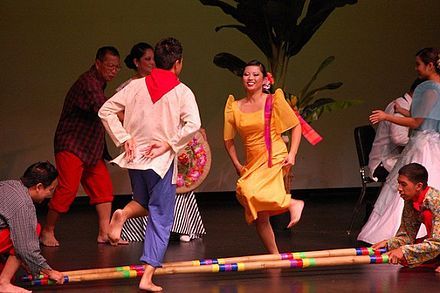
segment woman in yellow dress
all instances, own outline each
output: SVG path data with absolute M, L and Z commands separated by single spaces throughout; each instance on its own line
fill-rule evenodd
M 263 91 L 263 85 L 268 82 L 266 69 L 263 64 L 254 59 L 245 66 L 242 77 L 243 86 L 246 92 L 246 97 L 236 101 L 232 95 L 229 96 L 225 109 L 224 139 L 225 147 L 236 170 L 240 177 L 237 183 L 236 194 L 237 198 L 245 210 L 245 217 L 248 224 L 255 223 L 257 232 L 267 250 L 271 253 L 279 253 L 276 243 L 274 233 L 269 221 L 270 216 L 290 211 L 290 221 L 287 227 L 291 227 L 299 221 L 304 204 L 301 200 L 292 199 L 290 194 L 287 194 L 284 187 L 283 174 L 295 164 L 295 160 L 301 137 L 301 127 L 295 114 L 286 101 L 282 90 L 277 89 L 273 95 L 268 94 Z M 246 161 L 242 164 L 238 158 L 234 142 L 234 138 L 237 132 L 241 137 L 245 147 Z M 280 134 L 292 128 L 291 146 L 289 152 Z

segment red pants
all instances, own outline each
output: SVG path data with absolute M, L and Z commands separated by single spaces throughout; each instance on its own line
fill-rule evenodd
M 55 155 L 56 166 L 59 173 L 58 180 L 58 185 L 49 204 L 49 208 L 59 213 L 64 213 L 68 211 L 77 194 L 80 182 L 86 193 L 90 198 L 90 204 L 94 205 L 113 201 L 113 191 L 110 176 L 105 163 L 104 160 L 99 160 L 97 164 L 91 167 L 87 167 L 77 156 L 67 151 L 62 151 Z
M 0 255 L 5 254 L 11 255 L 15 255 L 15 252 L 12 241 L 10 237 L 10 232 L 9 228 L 5 228 L 0 230 Z M 37 227 L 36 230 L 37 236 L 39 236 L 41 231 L 41 225 L 37 223 Z

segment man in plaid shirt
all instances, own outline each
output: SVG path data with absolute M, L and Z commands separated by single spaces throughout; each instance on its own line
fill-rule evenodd
M 40 226 L 37 222 L 37 218 L 34 203 L 39 203 L 54 192 L 57 182 L 57 171 L 53 165 L 48 162 L 38 162 L 27 168 L 20 180 L 9 180 L 0 182 L 0 255 L 6 256 L 7 260 L 2 269 L 0 267 L 0 292 L 32 292 L 22 288 L 12 285 L 11 280 L 22 264 L 33 275 L 44 274 L 61 285 L 64 281 L 64 276 L 59 272 L 51 268 L 48 264 L 46 260 L 41 254 L 38 238 Z
M 80 182 L 90 199 L 90 204 L 96 206 L 99 220 L 99 233 L 97 239 L 98 243 L 104 243 L 108 241 L 108 231 L 113 193 L 111 179 L 103 158 L 110 159 L 105 144 L 105 131 L 97 113 L 107 99 L 104 94 L 106 83 L 112 80 L 120 70 L 120 59 L 118 49 L 109 46 L 98 49 L 95 62 L 88 71 L 81 75 L 67 93 L 59 122 L 56 131 L 54 141 L 55 160 L 59 175 L 59 184 L 49 204 L 49 210 L 45 225 L 42 230 L 40 240 L 44 246 L 60 246 L 54 233 L 56 223 L 62 213 L 66 213 L 76 196 Z

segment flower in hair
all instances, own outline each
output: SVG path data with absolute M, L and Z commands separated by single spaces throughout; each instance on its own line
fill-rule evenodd
M 268 72 L 265 79 L 266 79 L 266 81 L 263 85 L 263 90 L 268 91 L 266 92 L 270 92 L 271 88 L 274 83 L 274 80 L 272 74 Z
M 271 85 L 273 85 L 275 81 L 274 80 L 272 75 L 269 71 L 267 74 L 267 79 Z

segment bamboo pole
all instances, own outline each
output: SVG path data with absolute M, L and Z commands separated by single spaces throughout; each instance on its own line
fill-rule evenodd
M 292 252 L 277 254 L 271 254 L 255 255 L 235 257 L 225 258 L 203 259 L 188 261 L 163 263 L 162 268 L 194 266 L 200 266 L 216 264 L 224 264 L 248 262 L 265 261 L 287 260 L 294 259 L 313 258 L 334 257 L 341 256 L 380 255 L 386 251 L 386 249 L 373 250 L 371 247 L 363 247 L 359 248 L 351 248 L 315 251 L 303 252 Z M 87 269 L 61 272 L 64 275 L 72 276 L 76 275 L 100 273 L 116 272 L 134 270 L 143 270 L 143 265 L 131 265 L 129 266 L 111 267 L 107 268 Z M 33 279 L 32 276 L 25 276 L 20 280 L 25 281 L 29 281 Z M 42 279 L 47 279 L 47 275 L 40 275 L 35 278 L 35 280 Z
M 378 256 L 362 255 L 360 256 L 340 256 L 317 258 L 294 259 L 284 260 L 262 261 L 222 264 L 216 264 L 200 266 L 187 266 L 179 267 L 157 268 L 154 275 L 185 274 L 186 273 L 210 273 L 225 272 L 244 271 L 268 269 L 279 268 L 287 268 L 300 269 L 310 267 L 318 267 L 335 266 L 350 265 L 377 264 L 388 263 L 388 256 L 384 255 Z M 130 271 L 98 273 L 84 274 L 79 275 L 65 276 L 65 283 L 113 279 L 134 278 L 142 275 L 143 270 L 128 270 Z M 45 279 L 37 280 L 31 282 L 32 285 L 41 285 L 52 284 L 55 282 Z
M 189 261 L 176 262 L 164 263 L 162 268 L 186 266 L 198 266 L 216 264 L 223 264 L 243 262 L 268 261 L 296 259 L 311 258 L 318 258 L 342 256 L 379 255 L 387 251 L 384 249 L 374 250 L 370 247 L 363 247 L 361 248 L 353 248 L 339 249 L 315 251 L 303 252 L 292 252 L 277 254 L 269 254 L 245 256 L 214 259 L 204 259 Z
M 140 264 L 138 265 L 133 265 L 114 267 L 103 268 L 87 269 L 80 270 L 66 271 L 60 272 L 65 276 L 70 276 L 86 274 L 98 274 L 103 273 L 120 272 L 135 271 L 144 270 L 144 265 Z M 30 281 L 35 280 L 48 279 L 48 276 L 42 274 L 35 277 L 35 278 L 31 275 L 26 275 L 21 277 L 21 281 Z

